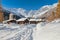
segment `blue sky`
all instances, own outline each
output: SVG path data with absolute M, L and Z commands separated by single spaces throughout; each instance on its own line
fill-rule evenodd
M 23 8 L 29 10 L 34 9 L 32 10 L 38 9 L 43 6 L 46 5 L 50 5 L 56 3 L 57 3 L 58 0 L 2 0 L 2 6 L 8 8 Z

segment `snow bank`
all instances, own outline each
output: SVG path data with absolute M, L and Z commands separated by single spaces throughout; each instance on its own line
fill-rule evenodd
M 56 20 L 52 22 L 44 25 L 40 25 L 45 23 L 40 23 L 36 25 L 38 26 L 34 29 L 33 36 L 33 40 L 60 40 L 60 20 Z

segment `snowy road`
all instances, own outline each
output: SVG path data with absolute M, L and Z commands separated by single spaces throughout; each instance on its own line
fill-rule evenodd
M 30 25 L 26 25 L 14 26 L 10 26 L 12 25 L 8 26 L 8 25 L 4 27 L 0 27 L 0 40 L 33 40 L 32 36 L 33 28 L 37 25 L 28 24 Z

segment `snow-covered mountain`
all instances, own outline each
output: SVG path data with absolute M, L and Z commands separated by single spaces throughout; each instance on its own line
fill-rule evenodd
M 37 15 L 35 15 L 32 17 L 39 18 L 39 17 L 48 17 L 46 15 L 50 15 L 52 11 L 55 11 L 56 10 L 57 3 L 54 4 L 53 5 L 45 5 L 45 6 L 41 7 L 41 9 L 38 10 L 35 14 L 37 14 Z M 38 14 L 37 13 L 38 13 Z
M 14 12 L 12 12 L 3 8 L 4 9 L 2 9 L 4 14 L 4 19 L 6 20 L 10 19 L 9 18 L 9 14 L 11 13 L 14 14 L 15 18 L 18 19 L 24 17 L 26 17 L 20 14 L 20 16 L 16 15 L 16 13 Z M 6 18 L 7 16 L 7 19 L 5 19 Z M 17 12 L 17 14 L 18 14 L 18 13 Z
M 8 10 L 15 13 L 15 14 L 19 16 L 22 15 L 26 17 L 30 17 L 35 14 L 35 11 L 33 10 L 29 11 L 22 8 L 9 8 L 11 9 L 6 9 Z
M 6 10 L 13 13 L 14 14 L 18 16 L 22 17 L 22 16 L 24 17 L 26 16 L 23 16 L 23 15 L 18 13 L 17 11 L 19 11 L 15 8 L 11 8 L 9 9 L 5 8 L 5 10 Z
M 14 8 L 6 9 L 13 12 L 17 15 L 19 16 L 22 15 L 26 17 L 32 17 L 36 18 L 41 16 L 41 15 L 46 13 L 46 12 L 50 13 L 52 11 L 50 10 L 55 10 L 55 8 L 57 5 L 57 3 L 56 3 L 52 5 L 46 5 L 37 10 L 29 10 L 29 11 L 25 9 L 21 8 Z

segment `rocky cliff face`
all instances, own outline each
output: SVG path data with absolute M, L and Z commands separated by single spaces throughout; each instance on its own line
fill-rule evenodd
M 4 21 L 3 12 L 0 11 L 0 22 L 2 23 Z
M 60 19 L 60 1 L 57 5 L 56 9 L 52 11 L 51 15 L 47 18 L 48 21 L 52 21 L 56 19 Z
M 2 23 L 4 19 L 4 17 L 1 5 L 0 6 L 0 22 Z
M 57 6 L 56 13 L 56 18 L 60 18 L 60 1 Z
M 47 22 L 50 22 L 56 19 L 60 19 L 60 2 L 59 2 L 56 7 L 52 8 L 42 15 L 41 14 L 40 18 L 45 18 Z

